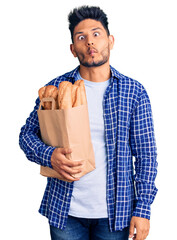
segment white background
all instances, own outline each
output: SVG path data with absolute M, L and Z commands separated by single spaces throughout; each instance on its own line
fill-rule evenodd
M 0 178 L 1 189 L 0 208 L 1 224 L 0 239 L 37 240 L 41 239 L 46 240 L 50 239 L 47 219 L 39 214 L 38 210 L 44 191 L 47 179 L 39 175 L 39 166 L 28 161 L 18 145 L 18 138 L 20 129 L 33 109 L 39 88 L 57 76 L 73 69 L 78 65 L 78 60 L 74 59 L 69 49 L 70 42 L 70 34 L 68 28 L 67 16 L 70 10 L 74 7 L 86 4 L 99 6 L 108 14 L 110 32 L 115 36 L 115 46 L 111 53 L 111 64 L 122 73 L 137 80 L 143 84 L 150 96 L 153 112 L 158 152 L 158 175 L 156 181 L 156 185 L 159 190 L 156 198 L 152 206 L 151 228 L 148 240 L 166 239 L 170 240 L 176 238 L 177 194 L 176 188 L 177 176 L 177 99 L 176 95 L 177 87 L 177 75 L 176 71 L 177 59 L 177 39 L 176 26 L 177 18 L 175 1 L 169 0 L 133 0 L 115 1 L 111 0 L 103 2 L 102 0 L 79 1 L 39 0 L 19 0 L 13 1 L 8 0 L 0 2 L 0 69 L 1 91 L 1 145 L 1 171 Z

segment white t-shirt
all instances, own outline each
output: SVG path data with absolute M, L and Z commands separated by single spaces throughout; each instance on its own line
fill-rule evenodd
M 88 218 L 104 218 L 108 217 L 107 209 L 106 192 L 107 166 L 106 150 L 105 141 L 104 121 L 103 116 L 103 97 L 106 90 L 110 82 L 110 79 L 106 81 L 102 82 L 93 82 L 83 79 L 85 84 L 86 93 L 88 105 L 89 118 L 91 133 L 91 137 L 94 150 L 95 156 L 96 169 L 80 178 L 80 180 L 74 182 L 74 186 L 72 195 L 70 208 L 69 215 L 77 217 Z M 82 79 L 78 71 L 77 80 Z

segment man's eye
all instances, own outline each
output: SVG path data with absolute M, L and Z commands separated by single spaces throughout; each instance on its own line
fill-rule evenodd
M 78 37 L 79 40 L 83 40 L 84 38 L 84 36 L 82 35 Z
M 99 32 L 95 32 L 94 35 L 96 37 L 100 35 Z

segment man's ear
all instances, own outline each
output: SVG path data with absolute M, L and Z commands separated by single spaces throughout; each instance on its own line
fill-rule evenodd
M 114 36 L 113 35 L 109 35 L 109 43 L 110 49 L 113 49 L 114 43 Z
M 70 44 L 70 49 L 74 57 L 77 57 L 76 53 L 74 49 L 74 44 Z

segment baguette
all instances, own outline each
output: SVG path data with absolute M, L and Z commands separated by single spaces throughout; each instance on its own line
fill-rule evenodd
M 42 98 L 47 98 L 51 97 L 54 98 L 55 102 L 55 106 L 54 109 L 67 109 L 78 106 L 87 104 L 86 93 L 85 89 L 84 80 L 78 80 L 73 84 L 68 81 L 62 81 L 59 85 L 59 86 L 58 90 L 56 86 L 50 85 L 40 88 L 38 92 L 40 100 L 44 99 Z M 47 110 L 50 110 L 52 106 L 52 103 L 50 102 L 44 102 L 46 103 L 42 103 L 43 108 Z
M 72 108 L 72 83 L 68 81 L 64 81 L 59 84 L 58 97 L 58 103 L 59 109 L 65 109 Z
M 78 95 L 80 95 L 81 102 L 80 105 L 86 105 L 87 103 L 86 92 L 85 87 L 84 80 L 77 80 L 74 84 L 74 85 L 79 86 L 80 90 L 80 92 L 78 92 Z
M 38 92 L 40 100 L 44 99 L 42 98 L 46 98 L 50 97 L 54 98 L 55 102 L 54 110 L 55 109 L 57 109 L 57 104 L 58 106 L 57 101 L 58 91 L 57 87 L 52 85 L 50 85 L 40 88 Z M 51 110 L 52 108 L 52 103 L 50 102 L 46 102 L 43 104 L 41 105 L 43 106 L 45 110 Z
M 80 86 L 80 83 L 83 81 L 84 83 L 84 80 L 81 80 L 81 79 L 76 81 L 75 80 L 74 85 Z
M 38 92 L 39 98 L 41 101 L 44 96 L 44 94 L 46 86 L 45 87 L 41 87 Z
M 82 105 L 81 92 L 81 87 L 79 86 L 77 86 L 75 93 L 75 100 L 73 104 L 73 107 L 78 107 L 76 106 Z
M 72 107 L 75 107 L 76 102 L 77 98 L 77 90 L 78 86 L 73 84 L 72 87 Z

